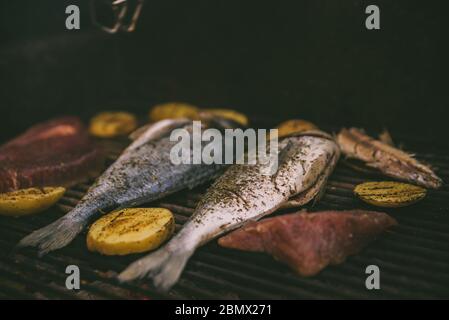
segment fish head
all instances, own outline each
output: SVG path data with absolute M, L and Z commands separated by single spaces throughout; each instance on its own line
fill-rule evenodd
M 301 193 L 315 185 L 322 175 L 329 175 L 332 170 L 326 170 L 329 165 L 334 167 L 340 153 L 339 148 L 335 141 L 326 137 L 312 136 L 304 136 L 292 137 L 288 138 L 288 151 L 281 150 L 279 162 L 279 168 L 276 174 L 276 184 L 281 185 L 288 185 L 290 190 L 291 195 Z M 285 145 L 285 141 L 282 141 L 281 145 Z

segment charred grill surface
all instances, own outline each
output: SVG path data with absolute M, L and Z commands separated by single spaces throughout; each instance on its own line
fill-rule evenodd
M 349 258 L 341 265 L 328 267 L 318 275 L 310 278 L 299 277 L 282 264 L 275 261 L 268 255 L 244 252 L 221 248 L 213 241 L 198 250 L 189 262 L 179 282 L 169 293 L 162 295 L 155 292 L 147 281 L 131 284 L 119 284 L 115 279 L 116 274 L 141 255 L 122 257 L 107 257 L 87 251 L 84 233 L 67 247 L 41 258 L 31 249 L 13 251 L 14 247 L 21 238 L 33 231 L 48 224 L 72 209 L 89 187 L 89 182 L 69 189 L 57 206 L 45 213 L 19 219 L 6 217 L 0 217 L 0 281 L 0 298 L 81 299 L 108 299 L 208 298 L 225 299 L 252 298 L 409 298 L 447 298 L 449 294 L 449 186 L 445 184 L 438 190 L 431 190 L 423 201 L 405 208 L 382 210 L 392 215 L 400 224 L 386 232 L 359 254 Z M 374 209 L 353 196 L 352 191 L 356 184 L 371 180 L 389 180 L 385 177 L 359 173 L 339 162 L 328 183 L 325 195 L 312 210 L 333 209 Z M 207 186 L 188 191 L 184 191 L 149 205 L 169 208 L 176 216 L 176 231 L 186 222 L 196 204 Z M 427 141 L 402 137 L 396 138 L 418 154 L 416 158 L 433 166 L 446 183 L 449 179 L 449 154 L 436 153 Z M 65 289 L 65 268 L 71 264 L 77 265 L 81 272 L 81 289 L 72 291 Z M 379 266 L 381 273 L 381 290 L 366 290 L 365 285 L 365 268 L 372 264 Z M 124 145 L 121 141 L 109 141 L 104 143 L 112 160 L 117 157 Z M 295 210 L 280 210 L 276 214 L 292 212 Z

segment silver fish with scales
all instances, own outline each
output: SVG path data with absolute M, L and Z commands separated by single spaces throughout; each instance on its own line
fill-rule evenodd
M 319 196 L 324 188 L 326 181 L 336 164 L 340 155 L 339 147 L 331 136 L 320 131 L 312 131 L 295 134 L 282 139 L 279 144 L 279 155 L 277 171 L 272 175 L 267 174 L 267 164 L 245 165 L 232 165 L 209 189 L 198 205 L 189 221 L 185 224 L 178 234 L 159 250 L 140 259 L 133 263 L 119 275 L 119 281 L 129 281 L 147 276 L 151 276 L 156 287 L 163 291 L 168 290 L 176 283 L 187 261 L 197 248 L 212 239 L 226 232 L 236 228 L 251 220 L 256 220 L 275 211 L 292 200 L 294 206 L 300 206 Z
M 20 241 L 19 247 L 30 246 L 39 248 L 40 254 L 45 254 L 49 252 L 66 246 L 84 229 L 92 218 L 101 212 L 105 212 L 118 208 L 131 207 L 159 199 L 165 196 L 186 188 L 193 188 L 215 177 L 222 172 L 224 165 L 186 164 L 174 165 L 170 159 L 170 151 L 177 142 L 170 141 L 169 132 L 175 128 L 184 128 L 192 131 L 192 121 L 184 119 L 164 120 L 138 130 L 134 136 L 135 140 L 121 155 L 99 178 L 73 210 L 51 224 L 33 232 Z

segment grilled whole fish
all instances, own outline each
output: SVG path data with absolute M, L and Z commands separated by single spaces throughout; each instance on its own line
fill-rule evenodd
M 136 139 L 121 155 L 99 178 L 73 210 L 51 224 L 32 233 L 20 241 L 19 246 L 31 246 L 38 247 L 41 254 L 66 246 L 85 228 L 91 218 L 100 212 L 105 212 L 118 208 L 130 207 L 158 199 L 185 188 L 192 188 L 203 183 L 219 174 L 224 167 L 218 164 L 207 165 L 203 164 L 186 164 L 174 165 L 170 159 L 170 151 L 177 142 L 170 141 L 168 134 L 175 127 L 191 130 L 192 122 L 185 119 L 163 120 L 152 125 L 143 130 L 139 130 Z
M 316 182 L 323 186 L 323 175 L 329 175 L 335 165 L 340 153 L 338 146 L 331 136 L 319 131 L 308 131 L 287 137 L 280 141 L 279 148 L 278 168 L 275 174 L 267 175 L 266 164 L 259 163 L 254 165 L 232 165 L 209 189 L 198 205 L 189 221 L 185 224 L 178 234 L 162 248 L 133 263 L 119 275 L 119 281 L 128 281 L 148 275 L 153 277 L 154 285 L 160 290 L 167 290 L 176 283 L 186 263 L 196 248 L 227 231 L 234 229 L 251 220 L 256 220 L 275 211 L 285 203 L 293 196 L 306 193 L 308 201 L 320 191 L 313 188 Z M 308 202 L 301 198 L 301 203 Z
M 349 158 L 353 158 L 365 162 L 367 166 L 380 170 L 384 174 L 391 177 L 426 187 L 436 189 L 442 185 L 442 180 L 427 166 L 421 163 L 405 152 L 398 149 L 388 144 L 366 135 L 363 131 L 356 128 L 342 129 L 338 135 L 337 140 L 343 153 Z

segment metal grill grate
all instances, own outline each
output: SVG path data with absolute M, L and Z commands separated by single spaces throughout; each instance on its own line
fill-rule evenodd
M 213 241 L 198 250 L 189 262 L 178 284 L 168 294 L 160 294 L 153 291 L 148 281 L 135 284 L 119 284 L 113 277 L 140 255 L 121 257 L 107 257 L 87 251 L 84 234 L 78 237 L 70 246 L 39 259 L 33 250 L 12 251 L 15 244 L 26 234 L 53 221 L 74 206 L 90 186 L 87 182 L 68 190 L 57 207 L 43 214 L 18 219 L 5 217 L 0 218 L 0 274 L 0 298 L 114 299 L 193 298 L 235 299 L 244 298 L 397 298 L 449 298 L 449 188 L 446 184 L 439 191 L 430 191 L 425 200 L 407 208 L 385 210 L 398 220 L 399 225 L 381 236 L 358 255 L 349 258 L 341 265 L 328 267 L 317 276 L 310 278 L 298 277 L 282 264 L 263 254 L 241 252 L 221 248 Z M 356 172 L 340 163 L 328 183 L 326 194 L 313 210 L 332 209 L 371 208 L 353 197 L 352 190 L 357 183 L 378 178 Z M 206 187 L 184 191 L 153 204 L 171 209 L 176 217 L 177 231 L 191 214 L 195 205 Z M 449 180 L 449 155 L 421 153 L 418 158 L 436 167 L 445 181 Z M 65 267 L 70 264 L 78 265 L 81 271 L 81 290 L 71 291 L 65 288 Z M 371 264 L 379 266 L 381 273 L 381 290 L 368 291 L 365 287 L 365 267 Z M 112 161 L 119 153 L 124 143 L 109 141 L 105 144 Z M 414 141 L 409 144 L 424 147 L 425 143 Z M 275 214 L 295 211 L 285 210 Z

